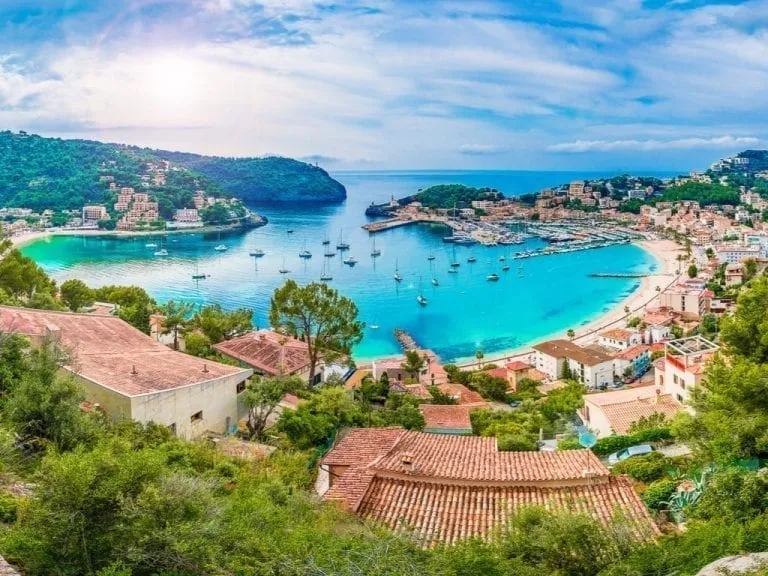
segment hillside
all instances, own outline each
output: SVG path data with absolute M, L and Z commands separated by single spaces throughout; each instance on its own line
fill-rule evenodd
M 490 188 L 476 188 L 458 184 L 451 184 L 449 185 L 438 185 L 432 186 L 420 192 L 413 197 L 413 200 L 419 202 L 426 207 L 435 209 L 438 208 L 453 208 L 454 206 L 458 209 L 471 207 L 472 201 L 491 200 L 495 200 L 503 198 L 502 194 L 495 190 Z
M 114 195 L 100 178 L 109 173 L 120 186 L 140 188 L 149 164 L 169 160 L 172 168 L 163 184 L 151 183 L 147 191 L 161 203 L 161 213 L 189 206 L 195 190 L 200 188 L 218 196 L 236 196 L 247 202 L 334 202 L 344 200 L 346 193 L 344 187 L 319 168 L 290 159 L 280 158 L 253 158 L 235 159 L 211 157 L 141 148 L 84 140 L 66 140 L 0 131 L 0 206 L 13 206 L 44 210 L 80 209 L 86 203 L 113 203 Z

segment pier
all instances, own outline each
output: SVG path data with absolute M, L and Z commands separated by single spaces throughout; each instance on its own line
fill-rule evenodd
M 650 274 L 640 273 L 591 273 L 587 276 L 595 278 L 642 278 L 650 276 Z
M 394 331 L 394 335 L 404 352 L 420 349 L 416 342 L 415 339 L 402 329 L 396 328 Z

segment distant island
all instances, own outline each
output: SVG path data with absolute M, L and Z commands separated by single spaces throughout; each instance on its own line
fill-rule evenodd
M 161 218 L 170 219 L 176 210 L 194 208 L 194 196 L 198 189 L 218 198 L 237 198 L 247 203 L 315 202 L 322 203 L 343 201 L 347 195 L 344 186 L 332 178 L 321 168 L 291 159 L 278 157 L 252 158 L 222 158 L 83 140 L 69 140 L 5 131 L 0 133 L 0 206 L 11 206 L 36 210 L 79 210 L 85 205 L 94 204 L 115 205 L 120 187 L 129 187 L 148 194 L 151 201 L 157 202 Z
M 367 216 L 389 216 L 401 207 L 417 203 L 425 208 L 432 209 L 470 209 L 478 203 L 499 201 L 504 199 L 504 195 L 494 188 L 477 188 L 460 184 L 441 184 L 431 186 L 412 195 L 398 199 L 392 198 L 387 204 L 371 204 L 366 211 Z

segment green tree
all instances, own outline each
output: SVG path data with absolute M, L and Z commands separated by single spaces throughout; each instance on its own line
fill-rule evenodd
M 83 282 L 77 279 L 71 279 L 62 283 L 59 290 L 62 302 L 72 311 L 76 312 L 81 309 L 93 304 L 94 300 L 94 295 L 92 290 Z
M 402 370 L 409 374 L 413 380 L 418 380 L 420 372 L 425 368 L 426 361 L 417 351 L 411 350 L 405 353 L 405 359 L 401 366 Z
M 162 324 L 163 334 L 173 334 L 173 346 L 174 350 L 178 350 L 178 340 L 179 334 L 183 334 L 187 326 L 187 318 L 195 306 L 190 303 L 169 301 L 161 307 L 161 309 L 164 319 Z
M 715 257 L 715 253 L 712 247 L 708 247 L 705 252 L 708 259 L 710 260 Z
M 247 426 L 250 439 L 261 439 L 270 420 L 285 394 L 301 388 L 303 383 L 298 377 L 283 377 L 265 378 L 254 376 L 248 383 L 242 397 L 242 401 L 248 412 L 247 421 Z
M 15 388 L 29 368 L 27 360 L 29 342 L 24 337 L 14 334 L 6 334 L 0 332 L 0 397 L 4 396 Z
M 478 362 L 478 369 L 480 369 L 482 364 L 482 361 L 484 357 L 484 354 L 482 350 L 477 350 L 475 354 L 475 356 Z
M 503 378 L 492 376 L 486 372 L 475 372 L 472 377 L 472 386 L 485 398 L 491 400 L 504 401 L 508 387 L 508 382 Z
M 689 278 L 696 278 L 698 274 L 698 269 L 696 265 L 694 264 L 690 264 L 687 271 Z
M 196 331 L 186 332 L 184 340 L 185 342 L 185 352 L 191 355 L 206 358 L 212 355 L 213 351 L 211 347 L 211 341 L 206 335 Z
M 122 319 L 146 334 L 150 334 L 150 317 L 157 306 L 155 302 L 144 289 L 136 286 L 110 286 L 94 289 L 94 298 L 99 301 L 118 304 L 118 316 Z
M 566 334 L 569 339 L 572 340 L 575 338 L 575 331 L 572 329 L 568 329 Z
M 311 283 L 301 288 L 294 280 L 289 280 L 280 288 L 276 289 L 271 301 L 269 315 L 270 324 L 278 331 L 300 339 L 306 342 L 308 347 L 309 365 L 308 381 L 312 384 L 314 380 L 318 362 L 321 357 L 328 363 L 351 354 L 352 347 L 362 339 L 364 324 L 357 319 L 358 313 L 357 306 L 351 301 L 323 283 Z
M 253 327 L 252 323 L 253 311 L 247 308 L 242 308 L 231 311 L 225 311 L 218 303 L 204 307 L 193 316 L 189 324 L 193 327 L 200 329 L 213 345 L 251 331 Z
M 768 277 L 760 277 L 751 282 L 748 290 L 743 290 L 738 297 L 736 310 L 734 314 L 724 317 L 721 321 L 721 340 L 725 343 L 729 353 L 739 355 L 758 363 L 768 363 Z
M 756 275 L 757 271 L 757 262 L 751 258 L 744 261 L 744 280 L 745 282 L 750 280 Z

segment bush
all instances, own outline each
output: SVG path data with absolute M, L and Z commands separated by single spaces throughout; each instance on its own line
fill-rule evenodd
M 651 428 L 629 435 L 615 435 L 599 439 L 593 448 L 593 452 L 599 456 L 605 456 L 615 452 L 637 444 L 661 442 L 672 439 L 672 435 L 669 428 Z
M 18 506 L 18 499 L 9 493 L 5 492 L 0 493 L 0 522 L 7 523 L 12 523 L 16 521 Z
M 648 483 L 661 478 L 664 476 L 667 463 L 666 457 L 660 453 L 656 452 L 640 456 L 635 456 L 617 464 L 613 468 L 614 474 L 628 474 L 632 479 Z
M 582 448 L 577 437 L 568 437 L 559 441 L 557 445 L 558 450 L 577 450 Z
M 656 510 L 660 510 L 664 508 L 666 503 L 675 491 L 677 487 L 677 481 L 666 478 L 653 481 L 642 494 L 642 500 L 649 509 Z

